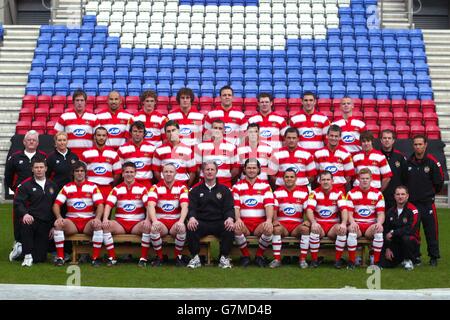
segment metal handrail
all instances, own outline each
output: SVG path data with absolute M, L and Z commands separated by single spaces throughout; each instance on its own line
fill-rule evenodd
M 408 17 L 409 29 L 413 29 L 413 0 L 407 0 L 407 9 Z
M 380 12 L 379 16 L 380 22 L 380 28 L 384 27 L 383 26 L 383 22 L 384 6 L 384 0 L 380 0 Z

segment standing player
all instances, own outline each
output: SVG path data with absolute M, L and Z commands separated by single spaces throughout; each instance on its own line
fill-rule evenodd
M 333 179 L 331 172 L 322 172 L 319 176 L 320 187 L 312 191 L 308 200 L 306 214 L 308 220 L 311 224 L 310 243 L 310 248 L 312 260 L 311 267 L 317 268 L 319 265 L 318 258 L 318 254 L 320 246 L 320 239 L 326 236 L 331 239 L 335 240 L 336 255 L 335 256 L 335 267 L 339 269 L 343 267 L 343 262 L 341 258 L 346 244 L 347 224 L 347 207 L 345 195 L 341 190 L 335 190 L 332 183 Z
M 179 135 L 179 126 L 177 122 L 170 120 L 165 124 L 165 130 L 168 141 L 156 149 L 153 157 L 152 164 L 153 171 L 157 180 L 161 182 L 161 170 L 165 164 L 171 163 L 176 167 L 177 173 L 175 179 L 185 184 L 189 187 L 192 186 L 196 178 L 197 166 L 196 168 L 194 153 L 191 147 L 189 147 L 181 143 Z
M 358 153 L 353 156 L 354 165 L 357 175 L 361 169 L 365 168 L 369 168 L 372 174 L 372 179 L 371 186 L 376 188 L 383 192 L 387 187 L 391 179 L 392 175 L 390 168 L 385 156 L 379 151 L 373 148 L 374 135 L 370 131 L 366 131 L 361 134 L 360 138 L 362 147 L 362 152 Z M 357 178 L 354 182 L 354 186 L 358 186 L 359 182 Z
M 354 103 L 350 97 L 343 97 L 340 103 L 340 108 L 342 112 L 342 117 L 333 123 L 341 128 L 342 132 L 342 136 L 341 145 L 352 155 L 361 152 L 360 135 L 362 132 L 366 131 L 366 127 L 365 123 L 361 120 L 353 117 L 353 113 Z
M 240 167 L 237 156 L 235 145 L 227 142 L 224 139 L 224 121 L 217 119 L 212 122 L 211 136 L 212 140 L 207 142 L 200 143 L 195 149 L 196 163 L 199 169 L 202 164 L 208 161 L 213 161 L 218 165 L 217 182 L 231 188 L 233 182 L 238 176 L 240 171 Z M 201 177 L 203 178 L 203 172 L 200 172 Z
M 70 235 L 78 233 L 83 233 L 88 235 L 92 235 L 93 248 L 92 261 L 93 266 L 98 266 L 101 247 L 103 242 L 103 233 L 101 220 L 104 208 L 102 195 L 96 184 L 86 180 L 87 168 L 83 162 L 77 161 L 73 167 L 74 181 L 65 185 L 59 193 L 53 206 L 53 212 L 56 219 L 55 224 L 54 239 L 57 252 L 57 258 L 54 265 L 60 266 L 64 265 L 64 245 L 65 235 Z M 67 203 L 67 210 L 66 219 L 61 216 L 61 207 Z
M 145 133 L 146 131 L 145 140 L 156 147 L 161 145 L 165 139 L 164 127 L 166 122 L 168 121 L 167 117 L 161 114 L 154 109 L 157 103 L 157 93 L 151 90 L 146 90 L 141 94 L 140 99 L 142 106 L 142 110 L 137 115 L 132 118 L 132 122 L 138 121 L 142 121 L 145 125 Z
M 340 189 L 345 193 L 347 185 L 355 174 L 355 172 L 351 155 L 340 145 L 341 135 L 341 129 L 336 125 L 331 125 L 328 130 L 327 137 L 327 145 L 326 147 L 315 152 L 314 157 L 318 173 L 328 171 L 333 174 L 333 188 Z
M 301 111 L 293 115 L 290 120 L 290 126 L 298 130 L 299 134 L 299 146 L 312 153 L 324 147 L 324 142 L 330 122 L 326 116 L 315 110 L 316 98 L 313 92 L 305 92 L 302 101 L 303 106 Z
M 146 187 L 135 181 L 136 171 L 136 166 L 131 162 L 125 162 L 122 167 L 123 182 L 117 186 L 113 188 L 106 201 L 102 224 L 103 230 L 103 241 L 109 256 L 107 263 L 108 267 L 116 264 L 113 235 L 124 234 L 142 235 L 141 246 L 141 256 L 138 265 L 142 267 L 146 266 L 149 247 L 150 245 L 150 238 L 151 220 L 146 215 L 147 191 Z M 115 220 L 109 220 L 110 215 L 114 207 L 116 207 Z
M 247 246 L 246 236 L 252 234 L 259 238 L 259 247 L 256 254 L 255 263 L 260 267 L 265 267 L 266 263 L 263 256 L 264 252 L 268 247 L 272 241 L 273 227 L 273 218 L 274 196 L 268 183 L 258 179 L 261 169 L 259 162 L 255 159 L 248 159 L 244 165 L 244 170 L 245 178 L 241 180 L 233 186 L 233 192 L 236 222 L 235 220 L 235 238 L 236 244 L 240 247 L 242 254 L 241 265 L 245 267 L 249 265 L 250 261 L 250 255 Z
M 151 233 L 151 241 L 154 249 L 157 255 L 156 259 L 152 262 L 152 266 L 161 266 L 163 261 L 162 242 L 162 238 L 169 233 L 175 240 L 175 246 L 174 255 L 177 267 L 185 265 L 182 259 L 182 252 L 186 238 L 186 227 L 184 223 L 188 212 L 188 207 L 189 199 L 187 187 L 181 182 L 176 180 L 176 167 L 172 164 L 165 164 L 163 167 L 163 179 L 157 184 L 151 187 L 148 194 L 148 216 L 151 220 L 152 224 Z
M 54 127 L 55 131 L 64 131 L 68 133 L 68 139 L 69 141 L 68 146 L 79 158 L 83 152 L 93 146 L 93 140 L 94 128 L 98 126 L 97 116 L 94 114 L 86 111 L 86 102 L 87 96 L 85 92 L 81 90 L 76 90 L 73 95 L 74 110 L 69 110 L 61 115 Z
M 106 200 L 114 185 L 118 183 L 121 177 L 121 164 L 117 152 L 110 147 L 105 146 L 108 136 L 106 128 L 102 127 L 96 127 L 94 134 L 94 147 L 87 150 L 82 153 L 80 160 L 87 164 L 87 180 L 96 183 L 100 190 L 105 200 Z
M 119 147 L 118 151 L 118 155 L 122 163 L 131 162 L 135 164 L 136 168 L 136 181 L 140 184 L 144 185 L 148 190 L 151 186 L 153 177 L 152 166 L 152 159 L 154 154 L 155 148 L 152 144 L 144 140 L 145 134 L 145 127 L 144 123 L 140 121 L 135 121 L 130 128 L 130 133 L 131 137 L 127 143 Z
M 308 268 L 306 258 L 309 246 L 309 222 L 304 222 L 303 215 L 309 195 L 302 187 L 296 185 L 297 176 L 294 170 L 290 168 L 285 171 L 283 176 L 284 186 L 280 186 L 274 193 L 276 205 L 275 206 L 274 229 L 274 233 L 272 241 L 274 259 L 269 266 L 275 268 L 281 266 L 281 246 L 282 248 L 281 238 L 289 236 L 300 238 L 300 247 L 299 266 L 302 268 Z
M 273 101 L 273 97 L 268 93 L 259 93 L 258 100 L 259 114 L 249 118 L 248 123 L 255 123 L 259 124 L 259 128 L 260 140 L 261 141 L 269 145 L 276 150 L 280 149 L 282 146 L 282 138 L 288 126 L 284 117 L 272 111 Z
M 269 164 L 270 180 L 272 185 L 281 186 L 284 184 L 283 177 L 285 171 L 289 168 L 293 168 L 297 175 L 297 179 L 296 184 L 303 187 L 306 191 L 309 183 L 313 181 L 314 177 L 317 175 L 316 166 L 314 159 L 310 152 L 301 147 L 298 146 L 299 136 L 297 129 L 293 128 L 288 128 L 285 133 L 285 144 L 286 146 L 275 152 L 270 160 Z
M 176 99 L 180 107 L 171 111 L 168 115 L 168 119 L 176 121 L 180 127 L 180 139 L 182 143 L 188 146 L 195 146 L 202 142 L 203 128 L 204 115 L 192 108 L 192 104 L 194 101 L 194 92 L 189 88 L 181 88 L 177 94 Z
M 357 239 L 362 236 L 368 239 L 373 239 L 372 248 L 374 252 L 374 264 L 378 265 L 380 259 L 380 255 L 383 247 L 383 225 L 385 218 L 385 205 L 382 193 L 377 189 L 371 186 L 372 174 L 368 168 L 362 168 L 359 173 L 359 177 L 360 185 L 352 189 L 347 196 L 349 231 L 347 241 L 349 256 L 349 262 L 347 267 L 352 270 L 355 266 L 355 255 L 357 244 Z
M 115 91 L 111 91 L 108 96 L 108 109 L 101 112 L 97 114 L 98 125 L 106 128 L 108 132 L 108 138 L 107 145 L 111 147 L 116 150 L 122 145 L 126 142 L 127 136 L 129 129 L 129 123 L 132 118 L 132 115 L 124 110 L 120 110 L 121 102 L 121 97 L 119 92 Z
M 221 106 L 215 110 L 210 111 L 205 118 L 204 129 L 206 133 L 211 129 L 213 120 L 218 119 L 222 119 L 225 124 L 225 140 L 228 142 L 238 146 L 247 127 L 247 122 L 246 122 L 244 113 L 236 108 L 233 108 L 232 104 L 233 98 L 233 89 L 229 86 L 225 86 L 220 89 Z

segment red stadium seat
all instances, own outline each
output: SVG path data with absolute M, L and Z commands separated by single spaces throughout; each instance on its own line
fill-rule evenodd
M 274 98 L 273 102 L 273 106 L 275 110 L 287 110 L 288 104 L 288 99 L 284 98 Z
M 18 121 L 17 125 L 16 126 L 16 133 L 19 134 L 26 134 L 27 131 L 31 129 L 31 120 L 25 120 L 21 121 Z
M 55 129 L 54 130 L 55 122 L 56 121 L 48 121 L 46 124 L 46 134 L 51 135 L 53 135 L 57 133 Z
M 354 106 L 354 110 L 362 110 L 362 100 L 359 98 L 352 98 L 352 99 Z
M 408 121 L 408 115 L 406 112 L 402 111 L 398 110 L 400 111 L 393 112 L 393 117 L 394 125 L 406 125 Z
M 37 100 L 37 96 L 31 95 L 25 95 L 22 100 L 22 107 L 35 108 L 36 106 Z
M 321 113 L 325 115 L 330 121 L 331 122 L 332 122 L 334 118 L 333 113 L 332 111 L 322 111 Z M 294 115 L 290 113 L 290 116 Z
M 372 124 L 377 124 L 378 118 L 378 113 L 373 111 L 364 111 L 364 121 L 365 121 L 367 125 Z
M 210 110 L 204 109 L 199 109 L 199 112 L 205 115 L 205 117 Z
M 129 108 L 135 109 L 139 109 L 140 102 L 140 98 L 137 96 L 127 96 L 125 100 L 125 104 L 128 111 Z
M 139 111 L 139 109 L 135 106 L 130 106 L 132 107 L 128 107 L 127 106 L 126 111 L 132 115 L 136 115 Z
M 169 105 L 160 105 L 159 102 L 156 106 L 156 110 L 163 115 L 167 115 L 169 113 L 168 106 Z
M 408 116 L 409 124 L 412 128 L 413 125 L 422 125 L 422 120 L 423 116 L 422 113 L 418 112 L 408 112 Z
M 379 119 L 380 127 L 384 125 L 392 125 L 393 116 L 392 112 L 388 111 L 381 111 L 383 112 L 379 112 Z M 380 129 L 381 131 L 381 128 Z
M 170 98 L 166 96 L 158 96 L 157 103 L 158 106 L 164 106 L 168 107 L 169 106 Z
M 216 97 L 215 99 L 214 97 L 214 104 L 216 107 L 220 107 L 221 105 L 221 99 L 220 97 Z
M 45 121 L 33 121 L 32 126 L 31 124 L 31 129 L 35 130 L 40 134 L 45 134 L 47 126 L 47 122 Z
M 334 98 L 332 101 L 332 108 L 333 112 L 335 110 L 340 110 L 340 104 L 342 99 L 340 98 Z
M 391 109 L 391 100 L 387 99 L 378 99 L 377 102 L 377 106 L 378 112 L 383 112 L 392 110 Z
M 376 110 L 377 100 L 373 99 L 372 99 L 364 98 L 366 99 L 362 99 L 362 108 L 364 112 L 369 111 L 374 111 Z
M 431 126 L 426 126 L 426 134 L 429 139 L 441 139 L 440 128 L 436 125 L 429 125 Z
M 411 125 L 411 137 L 415 137 L 413 136 L 420 134 L 425 134 L 425 127 L 422 125 Z
M 245 107 L 245 111 L 253 112 L 257 113 L 258 111 L 258 106 L 250 105 Z
M 210 97 L 201 97 L 199 100 L 199 105 L 200 109 L 203 109 L 208 107 L 211 108 L 214 104 L 214 99 Z
M 335 120 L 342 118 L 342 111 L 340 110 L 335 110 L 333 113 L 333 119 L 337 119 Z
M 357 119 L 362 120 L 363 120 L 363 112 L 359 111 L 361 110 L 356 110 L 354 109 L 352 113 L 352 116 Z
M 67 103 L 67 97 L 65 96 L 53 96 L 52 99 L 52 108 L 64 108 Z
M 37 99 L 37 107 L 45 107 L 50 108 L 52 101 L 52 97 L 47 95 L 39 95 Z
M 406 103 L 406 108 L 407 112 L 419 112 L 420 110 L 421 101 L 419 100 L 407 100 Z
M 281 116 L 285 118 L 286 122 L 288 119 L 289 115 L 287 109 L 285 108 L 286 109 L 275 110 L 276 113 Z
M 108 107 L 108 97 L 106 96 L 97 96 L 96 99 L 95 105 L 94 107 L 99 108 L 95 110 L 100 110 L 107 109 Z
M 64 112 L 64 108 L 62 107 L 53 107 L 53 108 L 49 110 L 49 117 L 50 121 L 57 121 L 62 113 Z
M 291 115 L 291 111 L 294 110 L 296 112 L 297 112 L 301 109 L 302 105 L 302 99 L 300 98 L 289 98 L 288 101 L 289 111 Z
M 253 116 L 258 114 L 259 113 L 255 110 L 245 110 L 244 112 L 246 121 L 248 121 L 249 118 Z
M 26 107 L 22 107 L 19 113 L 19 120 L 23 121 L 26 120 L 30 121 L 33 119 L 34 115 L 34 108 Z
M 394 112 L 394 113 L 398 111 L 405 111 L 406 101 L 404 100 L 392 100 L 391 102 L 392 112 Z
M 326 98 L 321 98 L 317 100 L 317 105 L 320 112 L 327 110 L 329 111 L 333 110 L 333 103 L 332 99 Z
M 194 97 L 194 101 L 192 103 L 192 107 L 193 105 L 196 109 L 198 106 L 200 101 L 199 97 L 195 96 Z
M 45 107 L 39 107 L 35 109 L 34 117 L 35 121 L 45 121 L 46 123 L 49 113 L 49 107 L 47 106 Z
M 233 107 L 235 107 L 239 109 L 242 109 L 244 104 L 244 99 L 240 97 L 233 97 L 232 103 Z
M 246 109 L 250 107 L 251 109 L 252 107 L 255 111 L 258 105 L 258 101 L 257 98 L 252 98 L 248 97 L 250 98 L 244 98 L 244 108 Z
M 95 107 L 96 103 L 96 96 L 87 96 L 86 103 L 87 106 Z
M 172 110 L 176 109 L 180 107 L 176 99 L 176 96 L 172 96 L 171 98 L 170 96 L 169 103 L 170 109 Z
M 375 138 L 378 138 L 380 129 L 378 125 L 376 124 L 372 124 L 372 123 L 370 124 L 366 124 L 366 128 L 367 130 L 372 132 Z
M 423 113 L 423 119 L 426 126 L 434 125 L 437 126 L 438 124 L 438 116 L 435 112 L 431 111 L 432 112 L 428 111 Z
M 395 130 L 397 137 L 397 139 L 408 139 L 410 135 L 410 128 L 409 126 L 405 124 L 400 124 L 402 125 L 397 125 L 395 126 Z
M 422 102 L 421 100 L 421 105 L 422 111 L 425 115 L 426 112 L 435 112 L 436 110 L 435 102 L 432 100 L 423 100 Z
M 390 130 L 394 132 L 395 132 L 395 127 L 391 124 L 380 124 L 380 133 L 384 130 Z

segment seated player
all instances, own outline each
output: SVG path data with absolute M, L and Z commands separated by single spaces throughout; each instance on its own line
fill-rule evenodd
M 373 240 L 372 245 L 374 256 L 373 264 L 378 264 L 383 246 L 383 225 L 385 218 L 385 204 L 383 194 L 377 188 L 371 187 L 372 174 L 369 168 L 364 168 L 359 171 L 358 177 L 360 185 L 352 189 L 347 196 L 349 231 L 347 240 L 347 244 L 349 253 L 349 262 L 347 267 L 352 270 L 355 266 L 355 253 L 357 245 L 357 238 L 362 236 Z
M 184 183 L 176 180 L 177 169 L 174 164 L 169 163 L 162 166 L 162 178 L 159 183 L 151 187 L 148 194 L 148 215 L 152 222 L 151 235 L 151 241 L 154 249 L 157 255 L 156 259 L 152 262 L 152 266 L 156 267 L 161 266 L 163 261 L 162 242 L 162 237 L 170 234 L 175 240 L 175 246 L 174 255 L 177 266 L 185 266 L 182 257 L 182 252 L 186 238 L 186 227 L 184 223 L 188 212 L 188 205 L 189 201 L 188 194 L 188 189 Z
M 64 265 L 64 245 L 65 235 L 71 235 L 81 233 L 92 235 L 93 248 L 92 263 L 94 267 L 99 265 L 99 257 L 103 239 L 103 235 L 101 219 L 103 214 L 104 207 L 102 194 L 96 184 L 86 180 L 87 168 L 83 162 L 77 161 L 73 167 L 74 181 L 67 184 L 62 188 L 57 197 L 53 206 L 53 212 L 56 219 L 55 223 L 54 238 L 57 255 L 55 265 L 60 266 Z M 66 219 L 61 216 L 61 207 L 67 203 L 67 208 Z
M 303 220 L 303 214 L 309 195 L 302 186 L 296 186 L 297 175 L 294 169 L 290 168 L 285 171 L 283 178 L 284 182 L 284 186 L 280 186 L 274 193 L 276 205 L 275 204 L 274 233 L 272 243 L 274 256 L 274 260 L 270 263 L 269 268 L 276 268 L 281 266 L 281 249 L 282 245 L 281 238 L 289 236 L 300 238 L 300 243 L 301 253 L 299 259 L 299 266 L 302 268 L 308 268 L 306 258 L 309 245 L 309 222 Z
M 272 240 L 273 228 L 273 217 L 274 197 L 269 184 L 259 179 L 258 176 L 261 171 L 261 166 L 258 160 L 251 158 L 244 163 L 244 169 L 245 178 L 241 180 L 233 186 L 233 192 L 236 222 L 235 223 L 235 239 L 236 243 L 240 248 L 243 256 L 241 260 L 241 265 L 245 267 L 249 265 L 250 261 L 250 255 L 247 246 L 246 236 L 252 234 L 259 238 L 259 247 L 256 254 L 255 263 L 260 267 L 265 267 L 266 263 L 263 256 L 264 252 L 270 244 Z
M 136 182 L 136 165 L 132 162 L 125 162 L 122 167 L 122 176 L 124 181 L 113 189 L 106 200 L 105 211 L 103 217 L 103 240 L 109 256 L 107 263 L 108 267 L 117 263 L 114 247 L 114 241 L 112 235 L 127 234 L 142 235 L 141 248 L 141 256 L 138 264 L 141 268 L 146 266 L 149 247 L 150 245 L 150 234 L 151 224 L 150 220 L 146 215 L 147 191 L 146 187 Z M 116 207 L 115 220 L 109 220 L 111 212 L 114 207 Z
M 311 224 L 310 243 L 310 248 L 312 260 L 311 267 L 316 268 L 319 266 L 318 257 L 318 253 L 320 246 L 320 239 L 326 236 L 335 241 L 336 255 L 335 267 L 339 269 L 343 267 L 343 262 L 341 258 L 346 244 L 347 224 L 347 212 L 345 194 L 340 190 L 333 189 L 333 178 L 331 173 L 326 171 L 319 174 L 319 179 L 320 187 L 312 191 L 308 199 L 306 215 Z

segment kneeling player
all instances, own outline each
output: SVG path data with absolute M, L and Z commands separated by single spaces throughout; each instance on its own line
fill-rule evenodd
M 319 178 L 320 187 L 312 191 L 308 199 L 306 215 L 311 224 L 310 243 L 311 258 L 312 256 L 311 266 L 315 268 L 319 266 L 318 259 L 318 253 L 320 246 L 320 239 L 326 236 L 331 239 L 335 239 L 336 257 L 335 267 L 339 269 L 343 264 L 341 257 L 346 244 L 347 222 L 347 212 L 345 194 L 340 190 L 335 190 L 332 185 L 333 179 L 331 172 L 324 172 L 320 173 Z
M 371 187 L 372 177 L 371 171 L 367 168 L 360 169 L 358 180 L 359 179 L 360 185 L 352 189 L 347 196 L 349 228 L 347 243 L 349 254 L 349 261 L 348 268 L 353 269 L 355 266 L 355 255 L 357 244 L 357 238 L 362 236 L 373 240 L 372 245 L 374 256 L 373 264 L 378 264 L 383 246 L 383 225 L 385 218 L 385 204 L 383 195 L 377 188 Z
M 263 257 L 264 252 L 270 244 L 272 240 L 273 228 L 273 217 L 274 197 L 270 185 L 266 182 L 259 179 L 258 176 L 261 171 L 261 166 L 258 160 L 251 158 L 246 160 L 244 167 L 244 172 L 245 178 L 241 180 L 236 184 L 232 188 L 234 200 L 236 221 L 235 224 L 235 241 L 240 247 L 243 256 L 241 260 L 241 265 L 245 267 L 249 265 L 250 261 L 250 255 L 247 246 L 246 236 L 253 234 L 257 237 L 260 237 L 259 242 L 259 247 L 256 254 L 255 263 L 261 267 L 265 267 L 266 263 Z
M 103 240 L 109 256 L 107 263 L 108 267 L 116 264 L 116 256 L 114 248 L 114 241 L 112 235 L 127 234 L 142 235 L 141 246 L 141 256 L 138 265 L 142 267 L 146 266 L 147 259 L 150 242 L 150 235 L 151 223 L 149 218 L 146 218 L 146 211 L 145 206 L 147 202 L 147 191 L 146 187 L 136 182 L 136 165 L 132 162 L 125 162 L 122 167 L 122 174 L 124 182 L 113 188 L 107 199 L 103 219 Z M 115 220 L 108 220 L 112 210 L 116 205 Z
M 188 189 L 184 182 L 175 180 L 177 172 L 176 167 L 170 163 L 163 166 L 162 177 L 161 181 L 157 184 L 152 186 L 148 194 L 148 214 L 152 222 L 151 235 L 151 241 L 154 249 L 157 255 L 156 259 L 152 262 L 152 266 L 161 266 L 163 261 L 162 242 L 162 237 L 170 233 L 175 240 L 175 247 L 174 256 L 176 260 L 176 265 L 181 267 L 185 265 L 182 259 L 182 253 L 186 237 L 186 227 L 184 223 L 188 212 L 188 201 L 189 203 Z
M 299 259 L 299 266 L 302 268 L 308 268 L 306 258 L 309 245 L 309 222 L 304 222 L 303 218 L 303 214 L 308 198 L 308 193 L 303 186 L 296 186 L 297 175 L 294 169 L 290 168 L 285 171 L 283 176 L 284 186 L 279 187 L 274 193 L 276 205 L 274 221 L 274 233 L 272 241 L 274 259 L 269 266 L 275 268 L 281 266 L 281 249 L 282 245 L 281 238 L 289 236 L 297 238 L 301 236 L 300 243 L 301 253 Z
M 62 188 L 57 197 L 53 206 L 53 211 L 56 219 L 55 224 L 54 239 L 57 252 L 57 257 L 55 261 L 55 265 L 60 266 L 64 265 L 64 247 L 65 235 L 71 235 L 81 233 L 92 235 L 93 248 L 92 263 L 94 266 L 98 266 L 98 260 L 103 240 L 103 235 L 101 219 L 104 207 L 102 194 L 96 184 L 86 180 L 87 168 L 83 162 L 77 161 L 73 167 L 74 181 L 67 184 Z M 67 210 L 66 219 L 61 216 L 61 208 L 66 202 Z

